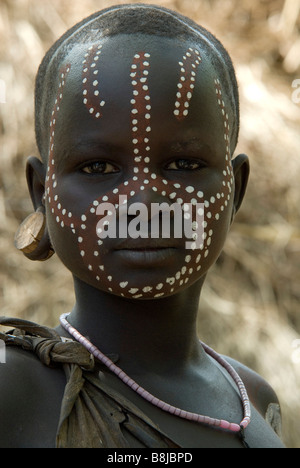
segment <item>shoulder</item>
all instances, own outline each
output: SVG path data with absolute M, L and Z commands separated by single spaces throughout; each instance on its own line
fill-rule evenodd
M 243 381 L 246 387 L 250 401 L 256 409 L 271 426 L 278 435 L 281 436 L 281 413 L 279 400 L 274 390 L 271 386 L 262 376 L 243 364 L 231 358 L 224 356 L 227 362 L 229 362 L 239 375 Z
M 12 379 L 18 379 L 23 378 L 26 374 L 27 378 L 36 376 L 43 368 L 47 369 L 47 368 L 32 351 L 23 349 L 21 346 L 17 346 L 8 344 L 5 344 L 4 358 L 0 364 L 0 375 L 9 377 Z M 0 381 L 0 387 L 4 384 L 2 377 Z
M 49 423 L 49 427 L 57 423 L 59 415 L 60 405 L 65 384 L 64 372 L 60 369 L 51 369 L 46 367 L 33 353 L 14 346 L 6 346 L 5 353 L 5 362 L 0 363 L 0 412 L 1 416 L 0 435 L 0 447 L 24 447 L 31 443 L 30 441 L 38 440 L 38 434 L 44 432 L 44 439 L 49 438 L 49 443 L 51 446 L 53 436 L 49 431 L 45 431 L 45 422 Z
M 8 394 L 13 389 L 19 388 L 18 383 L 23 382 L 25 383 L 31 380 L 35 373 L 38 373 L 40 363 L 33 353 L 25 351 L 18 347 L 6 345 L 5 348 L 5 360 L 0 365 L 0 396 L 7 392 Z M 3 403 L 3 399 L 1 399 L 0 404 Z M 22 387 L 24 391 L 24 386 L 22 386 Z

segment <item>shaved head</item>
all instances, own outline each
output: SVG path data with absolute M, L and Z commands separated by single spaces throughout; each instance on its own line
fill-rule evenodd
M 49 125 L 56 95 L 56 89 L 60 82 L 61 70 L 66 61 L 67 57 L 77 45 L 87 46 L 91 44 L 99 44 L 113 36 L 131 34 L 152 36 L 169 38 L 178 42 L 191 41 L 197 45 L 202 54 L 210 64 L 221 81 L 224 94 L 223 98 L 226 102 L 228 111 L 232 115 L 233 123 L 231 127 L 230 141 L 231 153 L 233 153 L 237 143 L 239 130 L 239 103 L 237 82 L 231 59 L 221 43 L 210 33 L 205 29 L 189 19 L 172 11 L 158 6 L 135 4 L 131 5 L 120 5 L 106 9 L 96 13 L 85 19 L 66 32 L 50 49 L 45 56 L 41 64 L 36 78 L 35 107 L 36 137 L 38 147 L 43 160 L 47 163 L 49 151 L 49 140 L 50 134 Z M 183 116 L 184 109 L 179 108 L 176 110 Z

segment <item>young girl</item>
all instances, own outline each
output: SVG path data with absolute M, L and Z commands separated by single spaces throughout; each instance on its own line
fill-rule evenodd
M 16 246 L 31 260 L 46 260 L 55 252 L 73 275 L 76 300 L 73 310 L 62 317 L 55 331 L 26 321 L 2 318 L 0 323 L 15 329 L 0 337 L 7 345 L 6 364 L 0 367 L 1 416 L 0 443 L 2 447 L 249 447 L 284 447 L 277 434 L 280 424 L 280 412 L 276 394 L 262 378 L 238 362 L 220 356 L 199 340 L 196 331 L 199 297 L 207 272 L 221 253 L 228 231 L 245 193 L 249 169 L 247 156 L 233 157 L 239 132 L 239 107 L 237 85 L 231 60 L 221 44 L 210 33 L 179 14 L 156 6 L 134 4 L 113 7 L 95 14 L 76 25 L 57 41 L 45 56 L 38 73 L 36 84 L 36 136 L 41 158 L 29 158 L 27 165 L 27 180 L 35 212 L 26 219 L 16 235 Z

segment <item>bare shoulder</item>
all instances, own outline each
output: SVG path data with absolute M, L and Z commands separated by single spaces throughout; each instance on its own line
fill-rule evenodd
M 226 356 L 225 359 L 232 365 L 243 381 L 245 385 L 251 402 L 256 409 L 271 426 L 278 435 L 281 436 L 281 416 L 280 403 L 275 391 L 265 379 L 253 370 L 241 363 L 233 359 Z
M 0 364 L 0 405 L 3 407 L 10 398 L 11 393 L 22 392 L 26 392 L 27 383 L 32 381 L 35 373 L 38 374 L 40 364 L 34 354 L 23 350 L 14 346 L 5 346 L 5 361 Z
M 51 369 L 42 364 L 33 353 L 14 346 L 7 346 L 5 350 L 5 362 L 0 364 L 0 412 L 1 416 L 0 433 L 0 444 L 1 448 L 39 446 L 34 442 L 41 439 L 38 434 L 44 433 L 44 439 L 47 446 L 52 446 L 58 419 L 65 381 L 62 369 Z
M 14 386 L 19 382 L 30 382 L 34 381 L 38 382 L 42 380 L 41 377 L 44 377 L 46 374 L 50 376 L 53 372 L 39 360 L 39 359 L 33 352 L 25 350 L 18 346 L 8 345 L 5 348 L 5 358 L 4 362 L 0 363 L 0 391 L 4 391 L 8 387 Z

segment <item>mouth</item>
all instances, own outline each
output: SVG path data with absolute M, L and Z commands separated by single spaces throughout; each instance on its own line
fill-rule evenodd
M 155 242 L 151 241 L 151 243 L 147 242 L 140 242 L 140 239 L 136 239 L 135 242 L 128 242 L 121 245 L 114 251 L 121 259 L 127 263 L 131 264 L 135 264 L 138 266 L 157 266 L 167 262 L 172 262 L 176 255 L 177 248 L 169 243 L 164 244 L 163 242 Z

